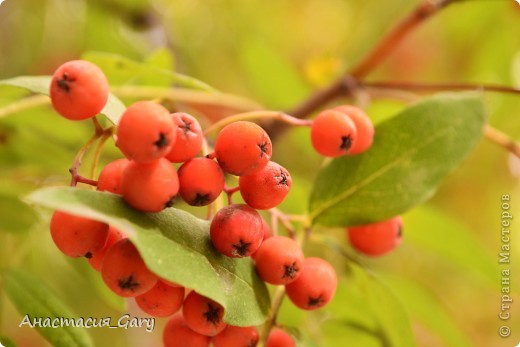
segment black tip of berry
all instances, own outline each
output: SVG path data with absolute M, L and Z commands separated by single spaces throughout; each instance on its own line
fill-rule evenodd
M 346 150 L 347 151 L 351 148 L 352 144 L 352 139 L 351 135 L 346 135 L 348 136 L 342 136 L 341 138 L 342 142 L 340 146 L 341 151 L 342 150 Z
M 208 194 L 204 194 L 196 193 L 196 197 L 194 198 L 190 204 L 190 205 L 195 206 L 203 206 L 207 205 L 210 201 L 210 195 Z
M 93 257 L 91 256 L 93 256 L 91 252 L 87 252 L 85 255 L 86 258 L 89 259 Z
M 220 308 L 218 307 L 214 307 L 211 303 L 207 303 L 208 309 L 207 311 L 203 313 L 207 321 L 215 325 L 217 325 L 220 323 L 219 312 Z
M 299 270 L 296 266 L 296 262 L 294 262 L 290 265 L 284 265 L 284 273 L 282 277 L 283 278 L 291 278 L 291 279 L 295 278 L 295 277 Z
M 173 206 L 176 200 L 177 195 L 172 196 L 166 203 L 165 202 L 164 208 L 168 208 Z
M 121 278 L 118 282 L 119 287 L 124 290 L 126 290 L 135 291 L 140 285 L 140 283 L 136 281 L 133 277 L 133 275 L 131 275 L 126 278 L 122 279 Z
M 238 244 L 233 244 L 233 254 L 240 257 L 244 257 L 248 255 L 250 255 L 249 254 L 251 243 L 244 242 L 243 240 L 240 240 Z
M 155 143 L 154 141 L 154 145 L 158 147 L 158 148 L 162 148 L 168 146 L 170 142 L 168 139 L 166 134 L 162 133 L 159 134 L 159 138 Z
M 321 295 L 317 298 L 309 297 L 308 302 L 308 306 L 310 307 L 319 306 L 323 303 L 323 299 Z

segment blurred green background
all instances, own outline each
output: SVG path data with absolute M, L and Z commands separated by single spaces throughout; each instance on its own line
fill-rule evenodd
M 154 51 L 163 50 L 156 63 L 201 80 L 223 92 L 249 98 L 269 109 L 289 109 L 357 63 L 399 19 L 419 2 L 412 0 L 326 0 L 276 1 L 172 0 L 6 0 L 0 7 L 0 80 L 20 75 L 50 75 L 62 62 L 80 57 L 89 50 L 116 53 L 137 61 L 145 61 Z M 514 346 L 520 342 L 520 258 L 519 191 L 520 161 L 485 139 L 475 152 L 443 185 L 431 201 L 405 215 L 404 243 L 397 251 L 383 258 L 367 259 L 356 255 L 348 247 L 343 230 L 318 230 L 307 251 L 330 259 L 342 276 L 336 297 L 328 309 L 310 313 L 300 312 L 286 301 L 279 322 L 302 329 L 304 346 L 394 346 L 386 337 L 398 333 L 410 318 L 417 346 Z M 127 307 L 104 288 L 99 278 L 83 260 L 69 260 L 57 251 L 48 232 L 49 211 L 30 209 L 19 198 L 38 187 L 68 184 L 68 169 L 77 150 L 86 142 L 92 130 L 90 122 L 69 122 L 57 116 L 47 105 L 12 114 L 0 118 L 0 268 L 18 267 L 32 272 L 52 288 L 76 314 L 86 317 L 120 316 L 125 310 L 140 315 L 131 301 Z M 368 79 L 389 81 L 494 83 L 520 86 L 520 6 L 511 0 L 467 1 L 452 5 L 418 28 Z M 295 184 L 282 210 L 302 214 L 314 178 L 322 160 L 311 150 L 306 129 L 294 129 L 276 139 L 274 159 L 290 170 Z M 511 291 L 516 301 L 512 305 L 510 325 L 513 334 L 505 340 L 498 335 L 501 289 L 499 257 L 501 196 L 510 193 L 512 214 Z M 520 138 L 520 96 L 485 94 L 490 124 L 516 138 Z M 0 287 L 0 337 L 7 337 L 19 346 L 46 346 L 46 342 L 32 329 L 17 327 L 22 318 Z M 89 331 L 98 346 L 160 346 L 161 328 L 150 334 L 141 329 L 93 329 Z M 360 95 L 374 121 L 379 122 L 406 106 L 403 102 L 368 94 Z M 26 92 L 11 87 L 0 87 L 0 112 Z M 112 85 L 155 84 L 151 81 L 112 78 Z M 111 143 L 101 156 L 104 163 L 120 156 Z M 348 253 L 331 252 L 323 245 L 336 243 Z M 352 257 L 368 271 L 363 271 L 351 261 Z

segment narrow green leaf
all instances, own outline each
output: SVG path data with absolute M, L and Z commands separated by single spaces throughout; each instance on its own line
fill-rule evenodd
M 6 337 L 2 336 L 0 336 L 0 344 L 4 347 L 16 347 L 16 344 L 10 339 Z
M 430 252 L 434 255 L 437 262 L 447 263 L 451 266 L 457 267 L 460 272 L 466 274 L 470 274 L 481 280 L 491 286 L 496 286 L 500 283 L 499 274 L 497 270 L 496 255 L 491 254 L 489 250 L 482 244 L 476 235 L 463 224 L 460 223 L 438 210 L 428 207 L 420 207 L 415 209 L 405 216 L 405 223 L 404 234 L 406 238 L 406 242 L 420 249 L 421 251 Z
M 113 85 L 127 85 L 125 84 L 140 85 L 167 86 L 174 84 L 180 87 L 215 92 L 215 89 L 203 82 L 194 78 L 163 68 L 157 67 L 154 63 L 138 62 L 117 54 L 102 52 L 90 51 L 82 55 L 82 59 L 92 62 L 99 66 L 105 73 Z
M 51 76 L 19 76 L 11 79 L 0 80 L 0 85 L 7 85 L 22 88 L 34 93 L 45 95 L 49 95 L 49 87 L 51 79 Z M 118 124 L 119 119 L 125 109 L 125 105 L 117 97 L 110 93 L 107 103 L 101 112 L 103 114 L 114 124 Z
M 439 300 L 426 290 L 410 280 L 393 275 L 386 274 L 383 279 L 393 291 L 413 317 L 423 324 L 429 330 L 441 337 L 444 341 L 444 346 L 463 347 L 473 346 L 471 340 L 462 333 L 460 327 L 457 326 L 453 319 L 439 303 Z
M 8 296 L 22 316 L 21 324 L 27 316 L 29 320 L 41 318 L 42 321 L 48 317 L 51 321 L 55 318 L 78 318 L 70 310 L 47 285 L 31 274 L 22 270 L 10 269 L 3 274 L 5 290 Z M 93 343 L 85 328 L 74 327 L 65 325 L 59 328 L 45 327 L 35 327 L 42 335 L 46 339 L 55 347 L 86 347 L 93 346 Z M 30 325 L 22 325 L 22 327 L 27 327 Z
M 353 345 L 360 346 L 411 347 L 415 346 L 415 342 L 410 319 L 406 310 L 402 303 L 387 286 L 376 277 L 354 263 L 349 263 L 348 267 L 349 271 L 346 278 L 340 278 L 334 299 L 329 308 L 330 316 L 324 326 L 323 345 L 329 346 L 340 346 Z
M 224 320 L 230 324 L 239 326 L 258 325 L 265 321 L 270 303 L 269 295 L 265 284 L 258 278 L 250 259 L 231 259 L 220 254 L 213 248 L 209 235 L 209 222 L 198 219 L 184 211 L 173 208 L 168 209 L 160 213 L 150 214 L 137 211 L 128 206 L 119 196 L 107 193 L 63 187 L 53 187 L 39 190 L 29 195 L 27 201 L 47 207 L 61 210 L 74 214 L 106 222 L 125 232 L 133 241 L 147 265 L 153 272 L 166 279 L 192 289 L 222 304 L 225 309 Z
M 485 120 L 483 104 L 478 93 L 446 93 L 429 98 L 407 109 L 376 127 L 374 144 L 367 152 L 354 156 L 347 156 L 335 159 L 319 173 L 310 200 L 310 215 L 314 223 L 330 226 L 345 226 L 363 224 L 383 220 L 402 213 L 430 198 L 445 177 L 455 169 L 472 151 L 481 138 Z

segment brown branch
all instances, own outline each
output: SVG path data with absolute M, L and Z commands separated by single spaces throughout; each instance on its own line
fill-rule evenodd
M 365 57 L 358 65 L 339 79 L 332 83 L 329 87 L 317 92 L 291 111 L 286 112 L 297 118 L 305 118 L 309 115 L 335 99 L 344 96 L 352 95 L 359 87 L 358 80 L 362 79 L 380 64 L 413 30 L 426 20 L 450 4 L 462 0 L 425 0 L 418 5 L 411 13 L 400 21 Z M 275 126 L 268 131 L 272 137 L 280 134 L 287 129 L 286 125 L 280 124 Z
M 508 86 L 493 84 L 482 84 L 460 83 L 425 84 L 420 83 L 398 82 L 360 82 L 359 85 L 365 87 L 385 89 L 392 89 L 416 91 L 431 91 L 454 90 L 477 90 L 491 92 L 496 92 L 514 94 L 520 94 L 520 89 Z
M 365 77 L 395 50 L 399 45 L 412 31 L 426 20 L 450 4 L 459 0 L 440 0 L 436 1 L 426 0 L 421 3 L 407 16 L 400 21 L 358 65 L 351 70 L 350 75 L 356 79 L 361 79 Z
M 517 157 L 520 158 L 520 144 L 511 138 L 506 134 L 493 127 L 487 124 L 484 130 L 484 134 L 487 139 L 504 148 L 510 152 Z

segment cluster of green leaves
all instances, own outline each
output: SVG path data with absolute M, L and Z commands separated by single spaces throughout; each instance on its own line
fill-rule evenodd
M 405 212 L 430 198 L 444 178 L 454 170 L 472 151 L 481 137 L 485 120 L 482 102 L 479 94 L 443 94 L 425 100 L 404 110 L 376 127 L 376 137 L 373 147 L 367 152 L 357 156 L 334 159 L 319 171 L 309 201 L 308 212 L 314 226 L 340 227 L 377 221 Z M 118 196 L 100 192 L 62 187 L 53 187 L 38 190 L 25 197 L 26 202 L 52 209 L 57 209 L 108 223 L 125 232 L 135 244 L 149 268 L 163 278 L 190 288 L 222 304 L 225 309 L 225 320 L 230 324 L 242 326 L 262 324 L 268 317 L 270 302 L 268 290 L 256 274 L 250 259 L 230 259 L 219 254 L 211 246 L 208 223 L 174 207 L 158 214 L 145 214 L 131 209 Z M 336 301 L 331 304 L 330 311 L 333 318 L 324 330 L 326 344 L 332 346 L 335 338 L 345 329 L 355 341 L 367 341 L 363 345 L 414 346 L 414 340 L 406 310 L 402 307 L 401 302 L 380 280 L 348 259 L 343 259 L 348 268 L 342 275 Z M 158 66 L 171 64 L 171 60 L 162 53 L 152 56 L 148 62 L 135 62 L 119 56 L 99 53 L 87 53 L 85 58 L 99 64 L 114 85 L 145 85 L 166 86 L 173 83 L 210 93 L 215 92 L 203 83 Z M 34 277 L 18 270 L 10 270 L 3 274 L 7 294 L 23 316 L 28 313 L 37 316 L 71 316 L 70 310 L 49 290 Z M 42 329 L 42 334 L 56 346 L 88 346 L 92 344 L 85 331 L 77 330 Z M 27 76 L 0 81 L 1 84 L 23 88 L 37 94 L 47 94 L 49 77 L 31 77 Z M 103 112 L 115 125 L 124 109 L 123 103 L 112 94 L 109 103 Z M 415 290 L 410 285 L 396 280 L 392 283 L 408 290 Z M 353 312 L 357 312 L 363 319 L 355 319 Z M 429 319 L 424 312 L 418 312 L 425 320 Z M 333 249 L 339 246 L 334 242 L 328 245 Z M 452 333 L 448 338 L 461 339 Z M 441 326 L 439 332 L 447 331 Z M 348 308 L 345 312 L 343 302 Z

